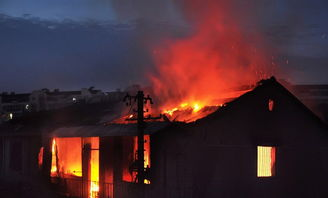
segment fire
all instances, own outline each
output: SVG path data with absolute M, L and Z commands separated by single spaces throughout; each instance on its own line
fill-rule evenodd
M 71 178 L 72 177 L 82 177 L 82 145 L 90 144 L 90 152 L 89 167 L 86 182 L 88 182 L 89 194 L 89 198 L 97 198 L 99 195 L 99 137 L 81 138 L 82 137 L 59 138 L 57 137 L 52 139 L 52 152 L 51 173 L 51 177 Z
M 183 103 L 178 106 L 180 107 L 176 107 L 172 109 L 168 110 L 165 110 L 162 112 L 171 116 L 173 116 L 174 113 L 178 111 L 190 109 L 192 109 L 192 112 L 195 113 L 196 113 L 204 107 L 206 105 L 204 105 L 200 103 L 194 103 L 190 105 L 187 103 Z
M 204 112 L 205 107 L 210 106 L 217 106 L 224 103 L 245 93 L 246 89 L 240 88 L 246 85 L 254 85 L 261 79 L 266 78 L 272 75 L 275 69 L 271 63 L 271 59 L 263 45 L 260 35 L 246 30 L 242 28 L 243 22 L 239 12 L 232 7 L 233 4 L 229 1 L 218 0 L 189 0 L 183 3 L 186 18 L 192 26 L 192 32 L 187 36 L 177 39 L 167 39 L 158 46 L 152 49 L 157 72 L 149 74 L 157 101 L 160 103 L 161 112 L 165 113 L 169 118 L 176 114 L 172 119 L 176 119 L 182 121 L 192 121 L 206 115 L 213 111 Z M 187 110 L 191 110 L 189 114 L 182 112 Z
M 97 198 L 99 193 L 99 138 L 97 137 L 91 137 L 91 152 L 90 167 L 91 171 L 90 172 L 90 198 Z
M 144 147 L 145 151 L 144 156 L 144 167 L 145 169 L 150 168 L 150 137 L 149 135 L 145 135 L 144 138 L 145 142 Z M 150 180 L 146 179 L 144 179 L 144 183 L 146 184 L 150 184 Z
M 52 176 L 57 176 L 57 151 L 56 142 L 55 137 L 52 141 L 52 147 L 50 148 L 52 148 L 51 152 L 52 150 L 52 154 L 51 169 L 51 176 L 54 177 Z
M 56 176 L 67 176 L 69 175 L 81 177 L 82 176 L 82 172 L 81 149 L 81 138 L 53 138 L 52 143 L 52 157 L 51 176 L 55 177 Z M 60 175 L 57 174 L 59 173 Z
M 144 148 L 144 167 L 146 171 L 151 166 L 150 151 L 150 136 L 148 135 L 144 135 L 144 141 L 145 139 Z M 133 152 L 135 154 L 134 157 L 134 161 L 138 160 L 137 159 L 138 143 L 138 138 L 136 137 L 134 137 Z M 144 179 L 144 184 L 150 184 L 150 180 L 146 179 Z M 134 172 L 132 176 L 134 178 L 138 177 L 136 176 L 138 175 Z

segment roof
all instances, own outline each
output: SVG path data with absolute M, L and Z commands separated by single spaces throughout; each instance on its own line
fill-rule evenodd
M 26 93 L 27 94 L 23 93 L 25 94 L 1 94 L 0 96 L 1 98 L 1 102 L 4 103 L 21 102 L 29 102 L 29 98 L 30 94 Z
M 221 107 L 216 111 L 208 116 L 195 121 L 195 122 L 200 123 L 204 121 L 205 120 L 216 118 L 218 116 L 224 116 L 224 114 L 229 112 L 229 111 L 233 109 L 233 107 L 241 103 L 251 96 L 262 93 L 264 91 L 269 93 L 278 92 L 282 93 L 283 94 L 287 97 L 289 98 L 297 105 L 314 120 L 319 124 L 327 129 L 327 125 L 313 112 L 288 90 L 282 85 L 273 77 L 270 78 L 265 80 L 263 80 L 259 81 L 257 86 L 252 90 L 244 94 Z
M 55 91 L 53 92 L 47 92 L 46 94 L 50 96 L 60 96 L 64 95 L 67 96 L 76 95 L 80 95 L 81 93 L 81 91 Z
M 87 126 L 69 127 L 65 127 L 59 128 L 53 131 L 50 135 L 50 136 L 55 137 L 94 137 L 117 136 L 136 136 L 138 135 L 137 124 L 111 124 L 109 125 L 91 125 Z M 146 135 L 147 134 L 152 134 L 167 127 L 170 124 L 167 122 L 148 122 L 150 123 L 146 123 L 146 126 L 144 130 Z
M 36 128 L 47 128 L 47 132 L 51 136 L 69 137 L 112 136 L 133 136 L 137 135 L 137 124 L 107 124 L 111 121 L 124 115 L 128 115 L 124 111 L 124 104 L 118 100 L 117 103 L 104 103 L 76 105 L 58 110 L 43 112 L 32 113 L 28 115 L 8 123 L 12 125 L 12 128 L 17 128 L 17 126 L 22 126 L 15 131 L 22 134 L 24 131 L 28 131 L 36 133 L 42 133 L 42 131 L 37 132 Z M 218 115 L 220 118 L 232 110 L 234 106 L 240 104 L 251 96 L 261 93 L 263 91 L 268 92 L 273 91 L 277 91 L 292 99 L 294 103 L 304 110 L 311 117 L 320 124 L 327 126 L 320 119 L 291 93 L 272 77 L 272 78 L 260 81 L 257 86 L 253 90 L 246 93 L 223 106 L 213 113 L 192 123 L 179 123 L 179 126 L 184 127 L 191 126 L 195 123 L 200 124 L 204 121 L 210 119 L 216 119 Z M 147 122 L 145 133 L 152 134 L 164 129 L 169 125 L 173 125 L 176 123 L 162 122 Z

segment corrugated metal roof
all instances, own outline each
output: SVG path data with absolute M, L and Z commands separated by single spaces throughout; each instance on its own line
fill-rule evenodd
M 111 124 L 109 125 L 91 125 L 87 126 L 69 127 L 65 127 L 59 128 L 53 131 L 50 135 L 50 136 L 55 137 L 95 137 L 118 136 L 136 136 L 138 135 L 137 124 Z M 165 122 L 150 122 L 146 124 L 145 130 L 145 134 L 152 134 L 168 126 L 171 123 Z

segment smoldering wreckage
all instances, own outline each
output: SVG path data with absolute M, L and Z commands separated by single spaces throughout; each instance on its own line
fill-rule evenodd
M 142 126 L 135 121 L 124 118 L 125 121 L 110 120 L 114 104 L 103 103 L 70 107 L 50 112 L 33 113 L 2 125 L 0 140 L 0 168 L 2 181 L 31 183 L 37 179 L 50 185 L 52 190 L 59 196 L 88 198 L 159 197 L 167 198 L 200 197 L 327 197 L 326 179 L 328 175 L 328 128 L 323 122 L 273 77 L 259 82 L 256 87 L 240 96 L 222 105 L 207 115 L 189 122 L 179 120 L 161 119 L 146 120 Z M 203 109 L 190 114 L 201 113 Z M 137 152 L 141 148 L 145 152 Z M 134 115 L 127 115 L 130 119 Z

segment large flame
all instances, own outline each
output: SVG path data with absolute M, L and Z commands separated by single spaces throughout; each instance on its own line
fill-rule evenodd
M 154 47 L 153 51 L 157 72 L 150 75 L 151 81 L 154 88 L 154 92 L 161 104 L 161 110 L 170 117 L 176 112 L 183 110 L 190 110 L 191 119 L 184 117 L 177 120 L 187 121 L 184 119 L 194 120 L 200 116 L 197 116 L 205 106 L 219 106 L 231 99 L 237 97 L 245 92 L 241 87 L 247 85 L 253 85 L 262 78 L 266 78 L 273 74 L 273 70 L 271 56 L 267 56 L 266 50 L 262 47 L 261 36 L 241 28 L 243 22 L 237 10 L 233 10 L 232 1 L 215 0 L 189 0 L 184 2 L 183 6 L 186 16 L 193 28 L 193 32 L 188 36 L 181 39 L 168 39 L 162 43 L 160 47 Z
M 52 157 L 51 172 L 51 176 L 77 176 L 81 177 L 82 175 L 81 149 L 81 138 L 73 137 L 75 138 L 53 138 L 52 143 Z M 59 173 L 60 175 L 57 174 Z

